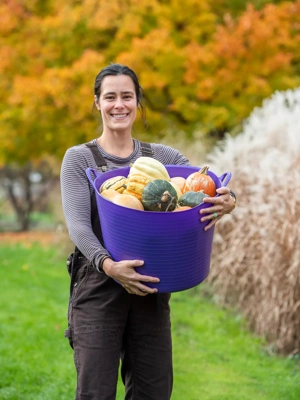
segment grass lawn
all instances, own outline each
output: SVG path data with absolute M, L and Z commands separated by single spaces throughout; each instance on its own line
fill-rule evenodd
M 0 400 L 70 400 L 74 398 L 75 383 L 76 379 L 73 364 L 73 355 L 64 334 L 66 319 L 69 284 L 69 280 L 65 267 L 65 260 L 55 251 L 36 245 L 24 246 L 16 244 L 10 246 L 4 245 L 0 246 L 0 274 L 2 306 L 0 310 Z M 188 291 L 172 294 L 172 317 L 174 352 L 174 376 L 175 380 L 172 400 L 300 400 L 300 360 L 266 355 L 262 342 L 244 329 L 243 322 L 234 314 L 220 309 L 199 295 L 199 287 Z M 125 398 L 121 382 L 118 388 L 117 400 Z

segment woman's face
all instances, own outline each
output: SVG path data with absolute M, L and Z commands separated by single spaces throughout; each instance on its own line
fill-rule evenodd
M 134 84 L 131 78 L 126 75 L 111 75 L 105 77 L 102 82 L 100 95 L 98 101 L 95 97 L 95 102 L 97 107 L 101 112 L 103 127 L 103 131 L 117 132 L 128 131 L 131 133 L 132 126 L 135 120 L 137 111 L 137 99 Z

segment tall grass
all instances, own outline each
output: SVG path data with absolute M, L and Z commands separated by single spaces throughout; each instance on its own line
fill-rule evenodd
M 2 307 L 0 309 L 0 400 L 69 400 L 74 398 L 76 379 L 73 364 L 72 352 L 64 336 L 69 286 L 69 280 L 65 267 L 65 259 L 58 254 L 58 249 L 50 249 L 36 245 L 23 246 L 17 244 L 10 246 L 0 245 L 0 274 Z M 299 380 L 300 376 L 300 366 L 297 360 L 269 356 L 265 353 L 262 341 L 253 336 L 245 329 L 243 321 L 237 315 L 219 308 L 199 295 L 199 287 L 185 292 L 174 293 L 171 300 L 172 310 L 174 353 L 174 372 L 175 382 L 172 400 L 298 400 L 300 396 Z M 124 389 L 119 381 L 117 400 L 124 399 Z
M 271 98 L 266 100 L 261 108 L 255 109 L 245 124 L 242 132 L 235 138 L 228 136 L 225 141 L 215 148 L 209 159 L 213 170 L 232 171 L 233 177 L 230 187 L 236 192 L 238 199 L 238 206 L 229 218 L 223 218 L 217 226 L 214 245 L 212 269 L 209 279 L 213 284 L 221 303 L 227 303 L 237 306 L 249 322 L 252 329 L 257 333 L 265 336 L 276 351 L 288 354 L 300 354 L 300 208 L 300 89 L 275 93 Z

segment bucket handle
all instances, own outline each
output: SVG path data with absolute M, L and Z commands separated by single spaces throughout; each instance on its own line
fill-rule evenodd
M 96 178 L 99 174 L 97 170 L 93 168 L 90 167 L 86 169 L 86 174 L 91 184 L 94 186 L 94 182 Z
M 225 173 L 221 175 L 218 179 L 219 179 L 222 185 L 223 186 L 227 186 L 227 185 L 229 182 L 232 176 L 232 173 L 230 172 L 225 172 Z

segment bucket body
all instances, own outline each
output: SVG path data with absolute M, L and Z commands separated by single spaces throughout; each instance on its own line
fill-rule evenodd
M 185 290 L 200 284 L 207 276 L 209 272 L 214 230 L 214 227 L 204 232 L 205 223 L 200 222 L 201 215 L 199 213 L 200 209 L 211 206 L 208 204 L 201 204 L 189 210 L 178 212 L 161 212 L 141 211 L 120 206 L 113 203 L 100 195 L 99 190 L 103 182 L 112 177 L 120 175 L 125 176 L 129 174 L 129 166 L 111 171 L 101 173 L 89 168 L 87 174 L 95 189 L 98 210 L 105 247 L 115 261 L 139 259 L 144 261 L 144 265 L 136 269 L 138 273 L 160 278 L 160 282 L 155 284 L 146 283 L 148 286 L 157 288 L 159 292 L 175 292 Z M 170 177 L 180 176 L 186 178 L 193 172 L 199 171 L 200 167 L 166 165 Z M 230 181 L 231 173 L 225 173 L 219 178 L 212 171 L 208 171 L 217 188 L 224 186 Z M 91 176 L 92 171 L 95 176 L 94 180 Z

